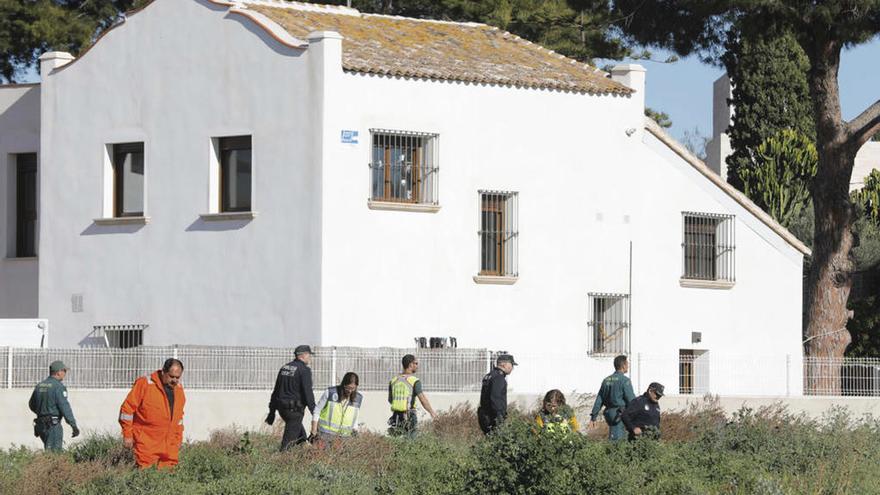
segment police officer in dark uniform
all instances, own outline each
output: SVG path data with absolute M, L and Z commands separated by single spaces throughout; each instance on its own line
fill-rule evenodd
M 269 413 L 266 419 L 266 424 L 273 425 L 277 411 L 285 422 L 285 426 L 281 446 L 282 451 L 286 450 L 291 443 L 297 445 L 307 440 L 306 433 L 303 425 L 304 411 L 307 407 L 314 420 L 315 403 L 311 371 L 308 366 L 311 356 L 311 348 L 307 345 L 301 345 L 295 348 L 295 360 L 283 366 L 278 373 L 269 404 Z
M 597 394 L 591 414 L 590 428 L 594 426 L 600 411 L 604 405 L 603 416 L 609 428 L 609 440 L 616 441 L 623 439 L 625 431 L 620 419 L 620 415 L 626 407 L 635 397 L 630 379 L 625 374 L 629 369 L 629 364 L 626 355 L 621 355 L 614 358 L 615 372 L 604 379 Z
M 656 382 L 652 382 L 644 394 L 636 398 L 630 403 L 622 414 L 621 419 L 629 434 L 630 441 L 642 436 L 659 439 L 660 435 L 660 412 L 659 400 L 664 394 L 664 386 Z
M 513 371 L 513 367 L 518 365 L 511 354 L 502 353 L 497 356 L 495 368 L 483 377 L 482 382 L 480 404 L 477 411 L 477 415 L 480 428 L 484 434 L 487 434 L 502 423 L 507 415 L 507 384 L 506 377 Z
M 38 416 L 34 421 L 34 434 L 41 439 L 46 450 L 61 451 L 63 444 L 63 429 L 61 423 L 62 418 L 72 427 L 72 437 L 77 437 L 80 432 L 69 403 L 67 389 L 61 382 L 66 377 L 67 368 L 62 361 L 55 361 L 50 364 L 49 370 L 50 376 L 41 382 L 37 384 L 29 400 L 29 408 Z

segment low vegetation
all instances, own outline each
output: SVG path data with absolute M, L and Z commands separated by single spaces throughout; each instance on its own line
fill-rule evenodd
M 524 412 L 518 412 L 501 431 L 486 438 L 479 434 L 473 409 L 463 404 L 441 415 L 414 441 L 367 433 L 324 449 L 306 447 L 278 454 L 279 432 L 218 431 L 207 441 L 184 445 L 180 466 L 173 472 L 142 471 L 135 469 L 130 453 L 112 436 L 92 436 L 64 453 L 52 455 L 20 448 L 0 452 L 0 494 L 226 494 L 230 495 L 322 493 L 369 494 L 476 494 L 499 493 L 522 494 L 793 494 L 880 493 L 880 423 L 868 418 L 854 418 L 842 410 L 833 411 L 818 421 L 795 415 L 778 406 L 756 410 L 744 409 L 727 418 L 714 400 L 684 411 L 664 414 L 662 440 L 612 444 L 602 440 L 603 429 L 590 430 L 587 435 L 536 435 Z

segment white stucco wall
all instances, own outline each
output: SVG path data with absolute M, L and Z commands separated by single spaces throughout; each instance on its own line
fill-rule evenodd
M 541 375 L 563 389 L 577 385 L 567 375 L 589 376 L 597 380 L 609 372 L 609 361 L 586 359 L 588 292 L 628 292 L 630 241 L 633 245 L 632 278 L 632 353 L 661 354 L 674 358 L 652 371 L 645 363 L 646 382 L 656 379 L 678 387 L 678 349 L 702 349 L 719 356 L 791 355 L 800 367 L 801 255 L 653 137 L 643 135 L 641 105 L 628 98 L 343 74 L 338 83 L 339 111 L 327 134 L 337 139 L 324 169 L 323 332 L 325 343 L 407 346 L 418 336 L 456 336 L 459 345 L 528 353 L 535 361 L 522 364 L 521 370 L 552 369 L 553 354 L 565 354 L 566 369 Z M 440 133 L 440 212 L 432 213 L 368 210 L 370 127 Z M 736 214 L 736 285 L 728 290 L 681 288 L 682 211 Z M 475 284 L 472 278 L 479 270 L 479 188 L 519 191 L 519 281 L 509 286 Z M 766 380 L 757 369 L 730 386 L 759 385 L 769 393 L 786 393 L 786 376 Z M 338 143 L 340 129 L 359 130 L 359 145 Z M 510 378 L 535 384 L 536 376 L 528 371 Z M 702 344 L 691 344 L 691 331 L 703 332 Z M 585 356 L 573 369 L 571 355 Z M 633 126 L 639 131 L 630 138 L 624 131 Z M 535 353 L 549 356 L 542 363 Z
M 880 170 L 880 142 L 874 141 L 870 141 L 860 148 L 856 156 L 852 175 L 850 183 L 850 191 L 864 187 L 864 178 L 868 175 L 875 169 Z
M 40 314 L 53 322 L 53 346 L 78 346 L 96 324 L 147 323 L 144 344 L 283 345 L 317 341 L 320 328 L 320 172 L 312 143 L 316 132 L 308 52 L 283 47 L 253 23 L 206 1 L 158 0 L 107 34 L 80 59 L 50 75 L 43 107 L 44 215 L 52 220 L 43 225 L 41 248 Z M 253 135 L 253 208 L 258 214 L 254 220 L 206 222 L 198 215 L 209 212 L 209 170 L 212 136 Z M 106 143 L 145 141 L 147 225 L 97 225 L 92 220 L 102 216 L 103 156 Z M 83 294 L 83 312 L 72 314 L 71 295 Z
M 16 226 L 16 210 L 15 155 L 21 153 L 34 153 L 39 151 L 40 135 L 40 86 L 32 85 L 0 85 L 0 250 L 0 318 L 35 318 L 38 313 L 38 261 L 33 258 L 15 258 Z M 38 175 L 41 170 L 38 153 Z

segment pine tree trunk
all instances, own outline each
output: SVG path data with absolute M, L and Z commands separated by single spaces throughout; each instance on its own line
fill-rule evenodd
M 849 186 L 855 155 L 848 138 L 840 110 L 837 76 L 839 65 L 840 43 L 818 40 L 807 51 L 811 61 L 809 79 L 816 123 L 819 164 L 812 190 L 815 213 L 815 226 L 812 262 L 809 274 L 806 303 L 805 353 L 808 359 L 805 374 L 805 391 L 840 396 L 840 360 L 852 338 L 846 328 L 849 315 L 847 303 L 852 283 L 851 276 L 854 266 L 851 254 L 853 246 L 853 210 L 849 197 Z

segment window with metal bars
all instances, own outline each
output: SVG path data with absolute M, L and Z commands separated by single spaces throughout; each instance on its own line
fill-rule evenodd
M 613 355 L 628 354 L 630 345 L 630 328 L 629 295 L 623 294 L 589 293 L 588 352 L 592 354 L 606 354 Z
M 98 325 L 93 327 L 93 336 L 104 341 L 106 347 L 124 349 L 138 347 L 143 345 L 143 334 L 149 325 L 145 324 L 129 324 L 125 325 Z
M 693 280 L 735 282 L 735 217 L 731 215 L 683 212 L 683 273 L 682 278 Z
M 371 179 L 371 200 L 392 202 L 437 205 L 439 201 L 438 189 L 439 183 L 439 165 L 438 161 L 439 141 L 439 134 L 371 129 L 372 152 L 370 165 Z
M 480 240 L 480 276 L 495 276 L 518 277 L 518 192 L 486 191 L 479 190 L 481 223 L 479 234 Z

